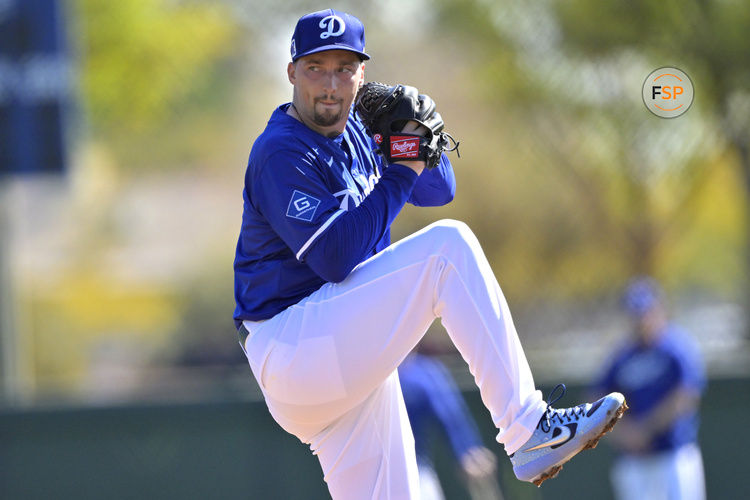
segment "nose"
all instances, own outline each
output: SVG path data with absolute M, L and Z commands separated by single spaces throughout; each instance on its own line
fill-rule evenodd
M 326 90 L 335 91 L 337 88 L 337 80 L 335 71 L 327 71 L 324 80 L 324 87 Z

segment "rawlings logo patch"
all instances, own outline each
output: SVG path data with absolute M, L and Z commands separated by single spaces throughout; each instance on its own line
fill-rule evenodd
M 286 216 L 292 218 L 302 220 L 307 222 L 311 221 L 321 201 L 300 191 L 294 190 L 287 209 Z
M 373 136 L 373 140 L 379 145 L 382 143 L 383 139 L 382 135 L 378 133 L 377 133 Z
M 391 136 L 391 157 L 398 158 L 417 158 L 419 154 L 419 145 L 420 139 L 419 137 L 399 136 Z

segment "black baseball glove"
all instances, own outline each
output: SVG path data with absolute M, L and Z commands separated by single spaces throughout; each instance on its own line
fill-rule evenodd
M 378 145 L 377 151 L 390 163 L 402 160 L 425 160 L 427 168 L 433 168 L 438 165 L 442 152 L 457 150 L 458 144 L 449 134 L 443 131 L 444 123 L 441 115 L 437 112 L 435 103 L 428 95 L 420 94 L 416 88 L 399 84 L 391 86 L 377 82 L 368 82 L 360 88 L 355 99 L 355 110 L 371 136 Z M 401 131 L 408 121 L 417 122 L 428 130 L 425 136 Z

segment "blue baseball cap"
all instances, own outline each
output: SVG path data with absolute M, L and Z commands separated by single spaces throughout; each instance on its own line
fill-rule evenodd
M 364 52 L 365 48 L 364 26 L 358 18 L 346 13 L 332 9 L 327 9 L 308 14 L 302 17 L 298 21 L 293 34 L 291 44 L 291 56 L 293 61 L 310 54 L 328 50 L 346 50 L 356 53 L 364 60 L 370 59 L 369 55 Z
M 624 309 L 631 315 L 637 317 L 643 316 L 653 307 L 661 302 L 662 291 L 658 283 L 653 278 L 647 277 L 637 277 L 630 281 L 626 287 L 623 294 L 622 301 Z

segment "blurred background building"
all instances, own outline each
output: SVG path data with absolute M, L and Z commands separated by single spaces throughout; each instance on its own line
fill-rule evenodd
M 538 384 L 587 384 L 627 324 L 616 305 L 622 284 L 634 274 L 651 274 L 665 284 L 673 317 L 695 335 L 707 364 L 709 405 L 714 387 L 724 416 L 746 409 L 730 399 L 736 387 L 748 388 L 750 353 L 748 329 L 750 259 L 748 194 L 750 187 L 750 4 L 744 0 L 689 1 L 491 0 L 280 2 L 249 0 L 0 0 L 0 374 L 0 493 L 1 498 L 15 498 L 13 485 L 25 484 L 22 472 L 40 458 L 28 443 L 46 446 L 32 422 L 49 424 L 43 411 L 56 411 L 54 422 L 76 421 L 89 410 L 161 408 L 153 420 L 156 430 L 162 412 L 224 407 L 228 413 L 210 418 L 237 418 L 236 435 L 225 441 L 257 446 L 258 438 L 239 415 L 265 411 L 237 343 L 232 320 L 232 263 L 241 214 L 241 187 L 249 147 L 276 105 L 291 99 L 285 71 L 292 27 L 301 14 L 328 6 L 355 13 L 367 29 L 367 79 L 412 84 L 435 99 L 450 132 L 461 141 L 461 158 L 454 161 L 458 187 L 455 202 L 438 209 L 406 208 L 394 226 L 394 240 L 444 216 L 466 221 L 478 235 L 508 299 Z M 640 89 L 649 73 L 662 66 L 677 66 L 691 77 L 696 97 L 688 112 L 675 119 L 659 119 L 645 108 Z M 461 358 L 447 345 L 442 357 L 469 399 L 478 397 Z M 145 439 L 144 455 L 168 460 L 177 451 L 153 433 L 132 433 L 133 440 Z M 708 490 L 726 487 L 709 449 L 704 447 Z M 543 493 L 518 486 L 507 498 L 539 498 Z M 271 444 L 286 439 L 282 432 L 261 424 Z M 276 458 L 306 451 L 287 441 Z M 724 422 L 710 412 L 703 412 L 707 427 L 720 428 Z M 437 322 L 429 334 L 438 342 L 446 337 Z M 256 498 L 297 498 L 265 492 Z M 239 460 L 257 460 L 247 449 Z

